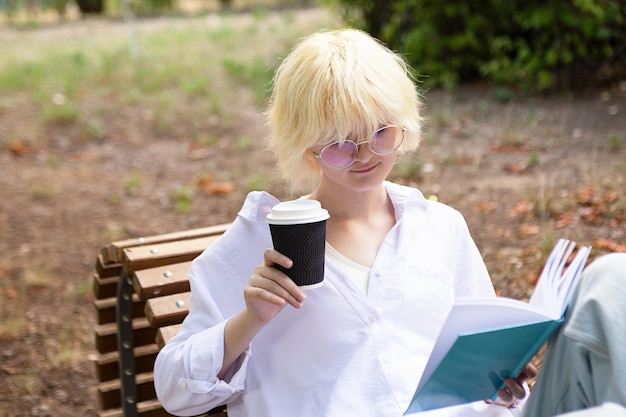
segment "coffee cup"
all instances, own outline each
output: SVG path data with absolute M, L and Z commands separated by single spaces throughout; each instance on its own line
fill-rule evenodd
M 299 199 L 279 203 L 272 208 L 271 212 L 267 215 L 266 220 L 270 228 L 274 249 L 288 257 L 294 262 L 291 268 L 285 268 L 276 264 L 276 268 L 280 269 L 300 287 L 304 289 L 310 289 L 319 287 L 323 284 L 326 232 L 326 222 L 329 217 L 327 210 L 323 209 L 319 201 L 307 199 Z

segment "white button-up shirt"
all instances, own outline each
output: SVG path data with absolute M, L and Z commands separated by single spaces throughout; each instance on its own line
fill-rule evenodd
M 159 400 L 169 412 L 179 415 L 196 415 L 227 402 L 229 417 L 291 417 L 402 416 L 412 397 L 440 329 L 456 297 L 493 296 L 494 291 L 483 261 L 460 213 L 445 205 L 425 199 L 418 190 L 387 182 L 385 186 L 394 206 L 397 222 L 382 243 L 371 270 L 366 297 L 330 259 L 326 259 L 324 285 L 308 292 L 303 308 L 295 309 L 288 306 L 260 331 L 224 380 L 218 379 L 224 352 L 224 327 L 227 320 L 245 308 L 243 289 L 256 266 L 263 262 L 263 251 L 273 245 L 265 217 L 278 200 L 264 192 L 251 192 L 233 224 L 225 234 L 193 262 L 190 274 L 191 292 L 190 311 L 178 335 L 161 350 L 155 364 L 155 385 Z M 511 409 L 480 402 L 421 414 L 427 416 L 511 416 Z

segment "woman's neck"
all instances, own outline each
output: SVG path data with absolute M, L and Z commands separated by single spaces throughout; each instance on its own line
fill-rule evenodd
M 373 265 L 380 246 L 385 237 L 396 222 L 394 208 L 383 184 L 374 188 L 366 190 L 347 190 L 332 188 L 319 187 L 310 197 L 318 200 L 330 215 L 327 225 L 326 239 L 341 254 L 359 264 L 369 267 Z
M 385 188 L 383 184 L 372 189 L 366 190 L 358 190 L 342 188 L 338 188 L 324 187 L 322 183 L 309 197 L 318 200 L 324 208 L 328 210 L 331 215 L 338 219 L 355 219 L 359 218 L 366 219 L 375 216 L 379 216 L 382 211 L 388 211 L 390 208 L 390 202 Z

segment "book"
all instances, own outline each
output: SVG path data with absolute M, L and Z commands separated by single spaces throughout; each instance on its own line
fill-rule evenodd
M 576 243 L 565 239 L 560 239 L 550 253 L 531 296 L 529 302 L 503 297 L 494 297 L 483 299 L 457 299 L 442 328 L 414 395 L 405 415 L 482 400 L 496 400 L 498 390 L 504 388 L 503 380 L 517 376 L 562 323 L 569 301 L 582 273 L 591 250 L 589 246 L 580 247 L 575 253 Z

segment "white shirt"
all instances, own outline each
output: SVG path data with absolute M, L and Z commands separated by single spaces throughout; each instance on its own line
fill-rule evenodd
M 229 417 L 300 417 L 351 416 L 400 417 L 408 406 L 441 326 L 457 296 L 494 296 L 494 291 L 483 261 L 460 213 L 446 205 L 426 200 L 418 190 L 386 182 L 385 186 L 394 206 L 398 222 L 384 239 L 371 269 L 366 297 L 357 287 L 330 259 L 326 259 L 324 285 L 308 292 L 303 308 L 298 310 L 288 306 L 260 331 L 224 381 L 217 378 L 223 359 L 225 322 L 244 308 L 243 289 L 256 266 L 263 262 L 263 251 L 273 245 L 265 217 L 278 201 L 266 192 L 253 192 L 249 194 L 236 220 L 224 235 L 194 261 L 189 275 L 192 294 L 189 313 L 178 335 L 161 350 L 155 364 L 155 388 L 162 405 L 171 413 L 178 415 L 196 415 L 227 402 Z M 422 416 L 511 416 L 511 411 L 501 406 L 479 402 L 422 414 Z

